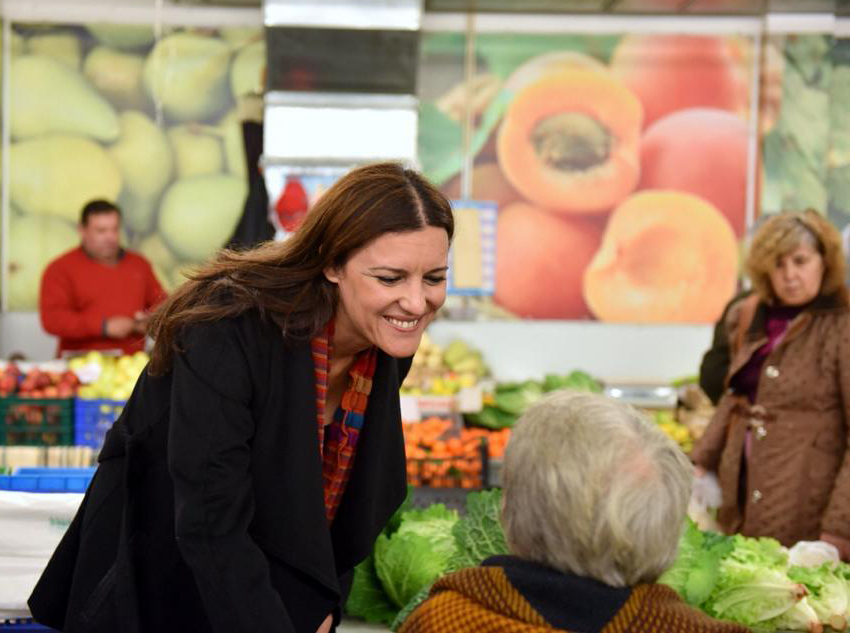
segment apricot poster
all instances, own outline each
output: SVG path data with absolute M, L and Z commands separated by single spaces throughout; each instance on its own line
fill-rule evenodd
M 742 36 L 690 35 L 516 35 L 487 33 L 475 35 L 475 69 L 471 79 L 464 76 L 464 36 L 441 34 L 424 37 L 419 154 L 426 174 L 452 198 L 461 197 L 461 168 L 470 156 L 469 193 L 473 199 L 494 200 L 498 206 L 496 280 L 494 297 L 478 304 L 480 313 L 536 319 L 595 319 L 607 322 L 656 323 L 709 323 L 715 321 L 738 284 L 739 241 L 745 233 L 752 41 Z

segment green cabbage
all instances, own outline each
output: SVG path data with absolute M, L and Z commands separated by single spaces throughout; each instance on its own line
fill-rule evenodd
M 429 585 L 447 570 L 449 561 L 455 553 L 456 547 L 452 534 L 452 529 L 458 519 L 456 512 L 448 510 L 443 504 L 435 504 L 424 510 L 413 510 L 403 513 L 398 530 L 390 536 L 381 533 L 376 542 L 374 552 L 376 573 L 387 596 L 397 608 L 403 607 L 419 592 Z

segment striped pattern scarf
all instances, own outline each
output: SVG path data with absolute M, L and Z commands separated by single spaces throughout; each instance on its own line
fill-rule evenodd
M 608 588 L 593 580 L 560 578 L 554 571 L 529 572 L 530 565 L 511 564 L 507 557 L 500 557 L 505 566 L 482 566 L 464 569 L 438 579 L 431 589 L 429 597 L 412 612 L 399 629 L 399 633 L 475 633 L 488 632 L 511 633 L 551 633 L 555 631 L 566 631 L 588 633 L 749 633 L 747 628 L 734 623 L 715 620 L 685 603 L 671 588 L 658 584 L 641 584 L 630 590 Z
M 323 484 L 326 516 L 328 523 L 332 522 L 341 501 L 353 464 L 360 433 L 362 429 L 377 358 L 374 346 L 358 355 L 349 370 L 349 384 L 329 425 L 324 425 L 324 412 L 326 404 L 333 333 L 333 321 L 330 321 L 324 332 L 311 340 L 311 348 L 315 371 L 315 384 L 319 445 L 322 461 Z

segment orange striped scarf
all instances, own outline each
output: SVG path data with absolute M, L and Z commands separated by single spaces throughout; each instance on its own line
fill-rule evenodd
M 311 348 L 314 365 L 319 447 L 322 460 L 323 486 L 327 521 L 332 522 L 340 503 L 351 472 L 361 431 L 376 364 L 377 354 L 373 346 L 358 355 L 349 370 L 349 382 L 340 404 L 326 428 L 324 414 L 326 404 L 333 333 L 333 321 L 329 321 L 323 333 L 311 340 Z
M 431 590 L 429 598 L 413 611 L 399 629 L 399 633 L 441 633 L 445 631 L 456 633 L 479 633 L 483 631 L 506 633 L 547 633 L 570 630 L 554 626 L 537 608 L 538 600 L 517 590 L 502 567 L 477 567 L 467 569 L 445 576 L 436 582 Z M 625 602 L 599 630 L 600 633 L 749 633 L 747 628 L 734 623 L 715 620 L 685 603 L 671 588 L 658 584 L 641 584 L 633 589 Z

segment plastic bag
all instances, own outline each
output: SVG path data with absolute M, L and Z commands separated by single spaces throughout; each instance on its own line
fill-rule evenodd
M 830 543 L 823 541 L 800 541 L 789 549 L 789 564 L 808 567 L 817 566 L 825 562 L 840 562 L 839 552 L 836 546 Z

